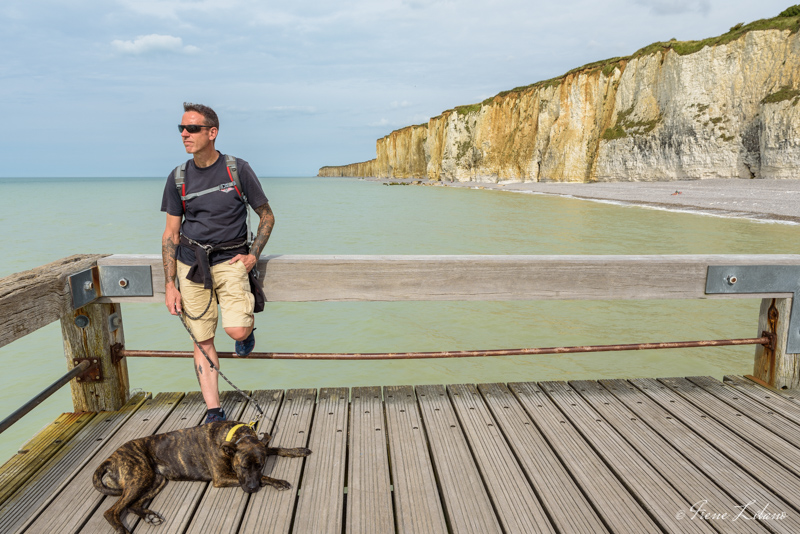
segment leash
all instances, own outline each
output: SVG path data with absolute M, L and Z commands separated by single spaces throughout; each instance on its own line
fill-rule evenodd
M 203 348 L 199 344 L 184 318 L 182 313 L 178 315 L 184 327 L 187 331 L 195 344 L 207 360 L 212 370 L 214 370 L 238 393 L 245 398 L 255 406 L 258 412 L 255 420 L 251 422 L 249 426 L 253 427 L 266 415 L 255 399 L 248 395 L 229 380 L 213 362 Z
M 229 250 L 233 250 L 249 244 L 247 239 L 242 243 L 226 247 L 222 247 L 211 245 L 206 245 L 193 240 L 184 234 L 181 234 L 181 237 L 187 240 L 192 245 L 203 249 L 206 255 L 209 271 L 208 275 L 212 277 L 210 270 L 210 257 L 212 252 Z M 213 283 L 211 290 L 210 288 L 209 300 L 204 311 L 195 317 L 186 312 L 184 312 L 187 317 L 192 320 L 197 320 L 203 317 L 209 310 L 214 298 L 214 294 Z M 249 219 L 248 221 L 248 232 L 249 230 Z

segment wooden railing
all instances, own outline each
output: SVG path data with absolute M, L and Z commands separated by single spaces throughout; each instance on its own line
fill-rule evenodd
M 756 346 L 754 375 L 775 387 L 795 389 L 800 383 L 797 355 L 784 353 L 793 293 L 705 294 L 708 266 L 719 265 L 777 265 L 800 266 L 800 255 L 678 255 L 656 256 L 302 256 L 280 255 L 261 257 L 258 266 L 268 301 L 299 302 L 323 301 L 506 300 L 576 300 L 762 298 L 760 322 L 754 333 L 765 331 L 775 336 L 774 347 Z M 84 358 L 97 359 L 103 377 L 102 381 L 71 381 L 73 403 L 76 411 L 117 410 L 129 396 L 126 358 L 117 358 L 112 347 L 125 346 L 119 307 L 126 302 L 163 302 L 164 275 L 160 255 L 80 255 L 0 279 L 0 348 L 58 319 L 61 323 L 68 369 Z M 153 292 L 152 296 L 102 297 L 74 311 L 67 278 L 90 267 L 129 266 L 151 266 Z M 75 324 L 80 315 L 89 324 Z

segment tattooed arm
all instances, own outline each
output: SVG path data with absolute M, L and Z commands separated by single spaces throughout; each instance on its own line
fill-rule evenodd
M 254 209 L 259 216 L 259 223 L 257 233 L 250 250 L 250 254 L 244 255 L 237 255 L 228 262 L 232 264 L 241 259 L 248 271 L 255 267 L 260 256 L 271 235 L 275 220 L 274 215 L 268 203 L 264 204 Z
M 176 255 L 180 237 L 180 231 L 181 217 L 167 214 L 167 218 L 165 231 L 162 237 L 162 259 L 165 277 L 165 304 L 171 314 L 176 315 L 181 312 L 181 295 L 175 284 L 177 265 Z

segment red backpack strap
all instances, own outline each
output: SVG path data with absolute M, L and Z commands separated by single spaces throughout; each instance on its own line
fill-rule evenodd
M 238 173 L 236 158 L 230 155 L 225 155 L 225 159 L 226 165 L 230 180 L 234 183 L 234 186 L 237 192 L 246 204 L 247 202 L 246 196 L 242 192 L 241 184 Z

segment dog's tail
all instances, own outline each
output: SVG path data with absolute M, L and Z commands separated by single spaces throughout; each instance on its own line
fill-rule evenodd
M 93 486 L 101 493 L 108 496 L 119 496 L 123 493 L 121 488 L 107 486 L 105 482 L 110 479 L 105 476 L 110 474 L 112 462 L 108 458 L 97 468 L 93 476 Z

